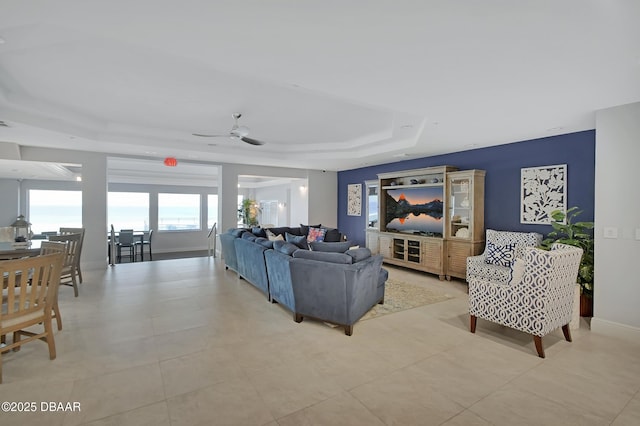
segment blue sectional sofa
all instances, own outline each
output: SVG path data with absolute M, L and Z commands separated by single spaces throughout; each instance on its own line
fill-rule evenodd
M 382 256 L 372 256 L 368 248 L 349 249 L 350 242 L 329 242 L 312 244 L 313 250 L 305 250 L 287 241 L 270 241 L 266 238 L 258 237 L 246 230 L 231 230 L 221 236 L 222 251 L 226 266 L 235 271 L 243 278 L 266 294 L 269 300 L 282 304 L 291 311 L 296 322 L 301 322 L 305 316 L 343 326 L 347 335 L 352 335 L 354 324 L 377 303 L 384 303 L 384 287 L 388 273 L 382 266 Z

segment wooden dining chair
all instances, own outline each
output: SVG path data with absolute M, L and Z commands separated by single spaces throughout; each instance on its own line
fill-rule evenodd
M 61 254 L 62 256 L 66 256 L 66 243 L 62 242 L 52 241 L 42 241 L 40 248 L 40 255 L 56 254 L 57 253 Z M 62 330 L 62 321 L 58 304 L 58 294 L 56 291 L 56 297 L 52 305 L 53 312 L 53 316 L 56 320 L 58 330 Z
M 5 345 L 0 351 L 0 383 L 2 383 L 2 359 L 5 353 L 11 350 L 17 352 L 23 344 L 39 339 L 45 341 L 48 345 L 50 359 L 56 359 L 56 353 L 52 322 L 53 303 L 57 298 L 63 260 L 63 255 L 59 254 L 31 257 L 0 262 L 0 275 L 6 283 L 6 300 L 0 310 L 0 334 Z M 12 343 L 7 344 L 6 336 L 13 333 Z
M 80 265 L 81 256 L 84 238 L 85 232 L 85 228 L 81 227 L 80 228 L 64 227 L 60 227 L 59 231 L 60 235 L 72 234 L 76 234 L 76 233 L 81 235 L 80 241 L 78 249 L 77 264 L 76 269 L 77 267 L 77 275 L 80 283 L 84 282 L 83 281 L 82 273 Z
M 53 241 L 64 242 L 66 245 L 66 251 L 62 269 L 61 284 L 72 286 L 74 290 L 75 297 L 78 297 L 78 263 L 81 234 L 64 234 L 66 235 L 53 236 L 49 237 L 49 241 Z

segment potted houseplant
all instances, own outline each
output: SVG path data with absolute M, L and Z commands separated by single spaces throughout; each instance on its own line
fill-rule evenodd
M 260 209 L 257 204 L 255 200 L 249 199 L 244 199 L 242 205 L 242 214 L 244 221 L 245 225 L 252 226 L 256 226 L 258 223 L 258 216 Z
M 558 210 L 552 211 L 550 215 L 553 220 L 551 223 L 553 229 L 542 242 L 542 247 L 546 249 L 550 249 L 553 243 L 561 243 L 578 247 L 583 249 L 583 254 L 580 265 L 577 280 L 580 287 L 581 294 L 580 301 L 580 315 L 587 317 L 593 315 L 594 259 L 594 242 L 593 233 L 594 223 L 590 222 L 576 221 L 576 217 L 583 212 L 577 207 L 572 207 L 565 212 Z

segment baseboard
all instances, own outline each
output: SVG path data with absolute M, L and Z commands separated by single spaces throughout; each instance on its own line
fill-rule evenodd
M 591 318 L 591 331 L 595 333 L 606 335 L 636 342 L 640 341 L 640 328 L 635 327 L 602 319 L 595 317 Z
M 89 271 L 90 270 L 94 271 L 97 270 L 103 270 L 107 268 L 108 264 L 106 260 L 106 259 L 103 261 L 97 261 L 81 262 L 81 269 Z
M 208 247 L 205 246 L 201 248 L 197 247 L 172 249 L 157 249 L 159 250 L 154 249 L 153 251 L 154 255 L 156 253 L 160 254 L 161 253 L 177 253 L 188 252 L 203 251 L 207 251 Z

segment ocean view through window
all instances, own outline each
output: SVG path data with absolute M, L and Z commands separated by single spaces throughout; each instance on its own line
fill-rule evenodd
M 200 230 L 200 194 L 163 193 L 158 193 L 158 229 L 162 231 L 175 230 Z
M 107 227 L 113 224 L 115 230 L 126 229 L 133 229 L 139 231 L 149 231 L 149 193 L 139 192 L 108 192 L 107 203 Z
M 82 227 L 82 195 L 81 191 L 50 190 L 41 190 L 31 189 L 28 193 L 28 219 L 31 224 L 31 229 L 34 234 L 39 234 L 46 232 L 58 231 L 60 227 Z

